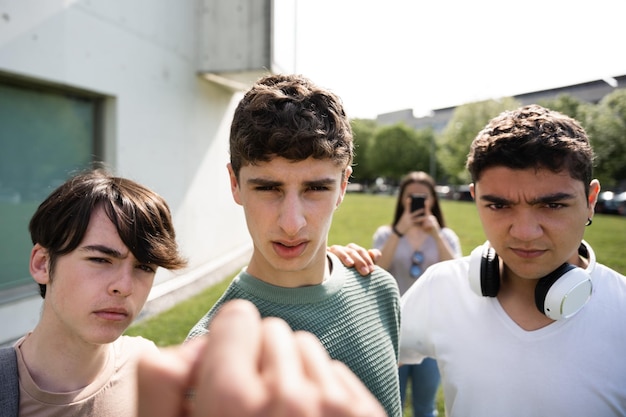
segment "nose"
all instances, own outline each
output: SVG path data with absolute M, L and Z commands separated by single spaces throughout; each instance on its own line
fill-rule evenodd
M 521 241 L 531 241 L 540 237 L 543 233 L 543 229 L 539 215 L 538 217 L 531 207 L 531 209 L 520 210 L 517 216 L 514 218 L 510 228 L 510 235 L 515 238 Z
M 290 195 L 286 195 L 280 204 L 278 220 L 278 226 L 289 236 L 296 236 L 301 229 L 306 225 L 305 208 L 305 203 L 295 193 Z
M 133 269 L 125 266 L 119 269 L 118 273 L 113 281 L 109 284 L 109 292 L 111 295 L 127 297 L 133 292 Z

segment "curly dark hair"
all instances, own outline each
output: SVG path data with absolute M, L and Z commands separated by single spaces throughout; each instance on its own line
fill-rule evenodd
M 496 166 L 504 166 L 512 169 L 543 168 L 556 172 L 567 171 L 571 177 L 583 182 L 587 193 L 592 179 L 594 155 L 586 132 L 576 120 L 558 112 L 536 105 L 528 105 L 513 111 L 507 111 L 492 119 L 482 131 L 478 133 L 471 145 L 466 165 L 473 182 L 477 182 L 485 169 Z
M 234 173 L 238 178 L 241 167 L 245 165 L 268 161 L 277 156 L 296 161 L 300 161 L 312 157 L 318 159 L 331 159 L 338 165 L 349 166 L 353 159 L 353 137 L 351 128 L 339 97 L 330 91 L 319 87 L 303 76 L 297 75 L 270 75 L 258 80 L 244 96 L 235 111 L 230 134 L 230 160 Z

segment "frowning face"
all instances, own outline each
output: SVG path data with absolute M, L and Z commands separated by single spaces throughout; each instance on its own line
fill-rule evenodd
M 530 169 L 518 170 L 497 166 L 483 171 L 479 180 L 471 186 L 471 192 L 475 199 L 479 215 L 487 238 L 504 263 L 506 273 L 510 276 L 528 279 L 538 279 L 548 274 L 565 262 L 578 263 L 577 250 L 583 237 L 586 221 L 593 216 L 593 210 L 599 190 L 599 184 L 596 179 L 591 183 L 589 197 L 586 197 L 584 184 L 579 180 L 574 179 L 565 171 L 558 173 L 545 169 Z
M 59 256 L 53 270 L 49 270 L 49 257 L 46 249 L 37 244 L 32 250 L 30 266 L 32 275 L 38 283 L 47 285 L 41 322 L 52 328 L 60 337 L 80 339 L 87 343 L 96 344 L 110 343 L 119 337 L 132 322 L 144 305 L 152 286 L 157 266 L 140 263 L 123 243 L 114 225 L 106 215 L 102 208 L 97 208 L 93 212 L 83 240 L 78 247 L 68 254 Z

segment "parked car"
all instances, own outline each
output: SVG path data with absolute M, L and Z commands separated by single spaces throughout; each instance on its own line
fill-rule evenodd
M 613 198 L 614 194 L 612 191 L 603 191 L 599 193 L 595 208 L 595 213 L 607 213 L 610 208 L 611 204 L 610 202 Z
M 457 186 L 454 192 L 453 197 L 454 200 L 465 201 L 473 201 L 473 199 L 470 192 L 470 188 L 469 185 L 459 185 L 461 186 Z
M 616 208 L 617 213 L 623 216 L 626 216 L 626 191 L 625 191 L 615 195 L 612 201 L 613 201 Z
M 612 214 L 617 214 L 626 216 L 626 191 L 617 193 L 612 191 L 604 191 L 599 194 L 595 209 L 597 213 Z

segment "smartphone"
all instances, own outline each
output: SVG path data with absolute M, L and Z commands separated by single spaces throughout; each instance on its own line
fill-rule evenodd
M 425 205 L 426 195 L 422 194 L 412 194 L 411 197 L 410 211 L 413 212 L 417 210 L 421 210 L 425 208 Z

